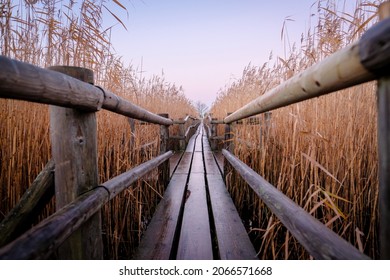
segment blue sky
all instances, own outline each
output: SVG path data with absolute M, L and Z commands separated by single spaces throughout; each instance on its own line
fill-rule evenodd
M 316 11 L 316 5 L 311 7 L 315 0 L 301 0 L 297 1 L 277 0 L 211 0 L 183 1 L 175 0 L 122 0 L 128 11 L 120 11 L 119 7 L 114 9 L 127 27 L 127 31 L 118 25 L 112 31 L 112 43 L 118 55 L 122 57 L 125 63 L 130 63 L 140 71 L 142 63 L 143 76 L 147 77 L 164 72 L 164 76 L 168 82 L 174 83 L 178 86 L 182 85 L 188 98 L 195 101 L 201 101 L 209 105 L 213 102 L 219 89 L 240 77 L 245 66 L 249 64 L 260 65 L 267 61 L 271 50 L 275 57 L 284 56 L 281 32 L 284 21 L 289 18 L 294 21 L 287 21 L 287 31 L 291 42 L 299 42 L 301 34 L 307 30 L 311 12 Z

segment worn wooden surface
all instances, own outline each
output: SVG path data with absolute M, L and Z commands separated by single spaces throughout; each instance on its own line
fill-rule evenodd
M 256 255 L 249 238 L 223 182 L 220 170 L 211 152 L 203 126 L 200 126 L 194 136 L 190 139 L 189 144 L 179 163 L 161 202 L 158 207 L 135 255 L 134 259 L 254 259 Z
M 219 251 L 219 256 L 221 260 L 238 259 L 256 259 L 256 253 L 250 240 L 246 230 L 239 216 L 221 175 L 221 171 L 218 166 L 213 154 L 210 150 L 209 143 L 205 137 L 203 141 L 204 149 L 204 156 L 205 168 L 207 181 L 215 228 Z
M 170 176 L 171 178 L 174 172 L 178 166 L 179 162 L 181 159 L 183 155 L 183 152 L 175 152 L 172 156 L 169 161 L 170 167 Z

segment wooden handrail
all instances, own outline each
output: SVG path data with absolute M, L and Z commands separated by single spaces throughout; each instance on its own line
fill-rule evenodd
M 166 161 L 174 154 L 171 150 L 130 170 L 100 185 L 88 192 L 80 196 L 74 201 L 66 206 L 12 242 L 0 249 L 0 259 L 46 259 L 77 229 L 95 213 L 106 203 L 150 171 Z
M 258 174 L 228 151 L 223 149 L 222 153 L 235 170 L 236 170 L 268 207 L 281 221 L 284 225 L 306 249 L 311 255 L 317 259 L 369 259 L 367 256 L 361 253 L 353 246 L 316 219 L 273 186 Z
M 331 55 L 322 61 L 312 66 L 271 90 L 253 100 L 224 119 L 224 123 L 231 123 L 238 120 L 278 108 L 333 92 L 366 82 L 374 80 L 376 77 L 389 73 L 390 57 L 390 19 L 385 19 L 369 29 L 358 42 L 354 43 Z
M 6 98 L 23 100 L 83 110 L 84 111 L 97 111 L 102 108 L 128 117 L 156 124 L 165 125 L 173 125 L 172 120 L 159 116 L 144 109 L 120 97 L 109 91 L 78 80 L 67 75 L 8 58 L 4 56 L 0 56 L 0 98 Z

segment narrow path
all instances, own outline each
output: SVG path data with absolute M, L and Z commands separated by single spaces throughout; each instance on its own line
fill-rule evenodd
M 186 149 L 174 170 L 169 184 L 150 224 L 142 239 L 134 259 L 256 259 L 256 254 L 231 198 L 226 189 L 220 169 L 210 148 L 203 125 L 200 125 L 196 133 L 190 140 Z

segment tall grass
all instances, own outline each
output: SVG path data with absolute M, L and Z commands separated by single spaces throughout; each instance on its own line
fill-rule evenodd
M 235 124 L 235 154 L 280 190 L 323 223 L 366 254 L 373 258 L 378 258 L 378 173 L 375 83 L 370 83 L 273 111 L 270 128 L 260 133 L 260 126 Z M 376 12 L 379 1 L 357 1 L 353 11 L 346 10 L 339 0 L 316 1 L 316 13 L 318 21 L 302 34 L 301 45 L 286 43 L 290 51 L 284 58 L 278 58 L 274 64 L 270 61 L 261 66 L 249 66 L 244 69 L 241 79 L 222 90 L 212 108 L 213 117 L 222 118 L 261 94 L 360 37 L 364 30 L 375 22 Z M 246 222 L 261 259 L 306 259 L 311 258 L 279 221 L 256 196 L 235 172 L 230 172 L 227 176 L 228 187 L 243 218 Z
M 182 88 L 166 81 L 164 77 L 158 76 L 148 79 L 140 78 L 136 69 L 131 66 L 125 66 L 121 60 L 113 51 L 110 41 L 110 28 L 103 28 L 103 14 L 108 12 L 110 2 L 124 8 L 120 1 L 95 1 L 85 0 L 80 2 L 70 1 L 1 1 L 0 6 L 0 54 L 43 67 L 55 65 L 65 65 L 87 67 L 95 72 L 95 83 L 155 113 L 169 113 L 171 118 L 183 117 L 187 114 L 195 115 L 195 111 L 191 103 L 184 95 Z M 27 189 L 51 156 L 51 146 L 49 136 L 49 119 L 47 106 L 19 101 L 0 99 L 0 184 L 0 221 L 8 213 Z M 147 176 L 105 206 L 103 210 L 103 232 L 105 247 L 105 259 L 129 258 L 137 244 L 144 228 L 153 213 L 156 202 L 160 199 L 163 189 L 154 176 Z M 97 112 L 98 124 L 98 149 L 99 181 L 103 182 L 157 155 L 158 147 L 159 127 L 155 125 L 141 125 L 138 121 L 132 130 L 127 118 L 104 111 Z M 54 210 L 52 201 L 40 218 L 50 215 Z M 144 147 L 149 142 L 153 144 Z

